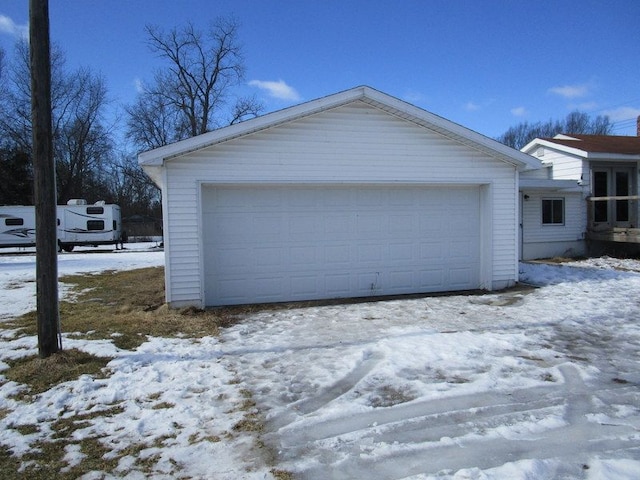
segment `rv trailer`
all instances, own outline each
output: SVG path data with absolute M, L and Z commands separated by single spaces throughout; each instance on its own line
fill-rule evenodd
M 75 246 L 93 246 L 115 244 L 121 240 L 122 233 L 120 207 L 116 205 L 107 204 L 101 201 L 89 206 L 85 200 L 70 200 L 67 205 L 61 205 L 57 207 L 57 234 L 59 250 L 72 251 Z M 30 247 L 35 246 L 36 231 L 35 226 L 35 206 L 0 206 L 0 247 Z

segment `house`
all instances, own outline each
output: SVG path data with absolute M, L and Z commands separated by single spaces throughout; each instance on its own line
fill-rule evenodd
M 522 259 L 528 259 L 559 256 L 575 256 L 614 247 L 628 251 L 636 250 L 640 246 L 638 180 L 640 160 L 640 136 L 613 136 L 573 134 L 534 139 L 521 150 L 539 159 L 544 166 L 541 170 L 524 173 L 521 178 L 522 232 Z
M 170 306 L 207 306 L 403 294 L 476 289 L 502 289 L 518 281 L 518 181 L 521 172 L 542 167 L 538 160 L 443 118 L 364 85 L 269 114 L 140 154 L 138 163 L 162 190 L 166 270 L 166 296 Z

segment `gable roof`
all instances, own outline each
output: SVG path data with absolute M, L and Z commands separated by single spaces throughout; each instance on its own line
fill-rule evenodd
M 574 153 L 584 157 L 602 156 L 599 154 L 640 156 L 640 137 L 634 136 L 587 135 L 579 134 L 573 134 L 567 135 L 561 134 L 551 138 L 537 138 L 522 148 L 522 152 L 531 152 L 536 146 L 541 145 L 559 149 L 568 153 Z
M 139 164 L 144 167 L 161 167 L 164 163 L 187 153 L 276 126 L 357 101 L 361 101 L 388 113 L 438 133 L 459 143 L 463 144 L 492 157 L 513 165 L 521 170 L 540 168 L 541 164 L 538 159 L 507 146 L 453 122 L 367 86 L 358 87 L 254 118 L 249 120 L 142 153 L 138 157 Z

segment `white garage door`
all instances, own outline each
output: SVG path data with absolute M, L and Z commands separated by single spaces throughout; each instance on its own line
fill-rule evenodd
M 480 216 L 479 215 L 479 187 L 459 187 L 303 186 L 208 186 L 203 189 L 203 229 L 206 306 L 219 305 L 370 296 L 472 289 L 479 287 Z

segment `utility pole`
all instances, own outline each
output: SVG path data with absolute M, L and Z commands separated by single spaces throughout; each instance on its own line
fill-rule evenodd
M 34 177 L 34 190 L 36 225 L 36 274 L 38 342 L 39 356 L 44 359 L 59 351 L 58 273 L 57 264 L 57 202 L 55 169 L 52 142 L 51 85 L 51 75 L 48 0 L 29 0 L 29 22 L 31 90 L 32 142 Z

